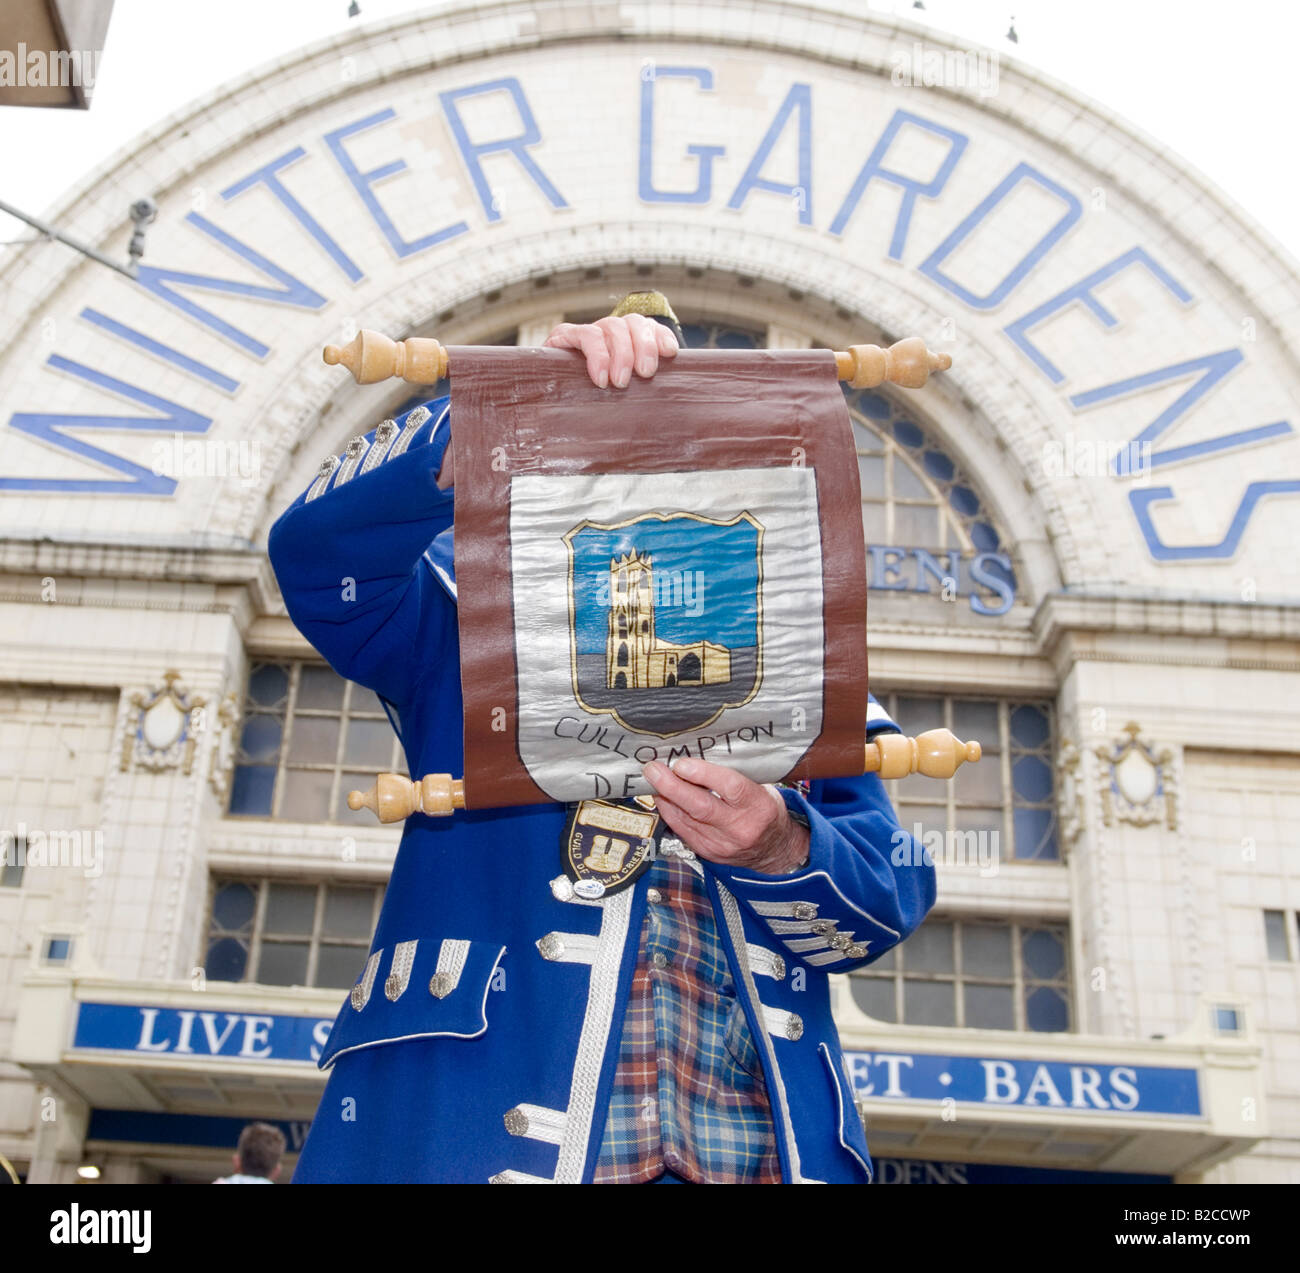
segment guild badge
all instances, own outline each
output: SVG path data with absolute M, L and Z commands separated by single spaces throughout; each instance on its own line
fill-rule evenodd
M 596 900 L 630 886 L 648 867 L 654 855 L 660 818 L 658 814 L 633 805 L 597 800 L 585 800 L 576 806 L 567 820 L 561 843 L 562 868 L 572 881 L 574 894 L 586 900 Z
M 569 555 L 570 643 L 574 694 L 586 711 L 612 715 L 624 728 L 664 737 L 704 727 L 729 708 L 741 706 L 755 696 L 762 681 L 762 525 L 747 511 L 725 522 L 686 512 L 655 512 L 615 525 L 584 521 L 564 536 Z

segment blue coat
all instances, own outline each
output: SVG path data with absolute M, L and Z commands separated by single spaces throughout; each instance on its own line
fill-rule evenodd
M 408 819 L 363 977 L 340 1010 L 319 1064 L 331 1072 L 294 1181 L 579 1182 L 590 1180 L 597 1159 L 646 902 L 645 880 L 596 902 L 577 898 L 560 868 L 561 804 L 545 804 Z M 787 803 L 806 817 L 812 834 L 809 865 L 785 876 L 705 864 L 705 879 L 739 999 L 761 1057 L 786 1182 L 867 1182 L 871 1164 L 830 1009 L 827 974 L 866 965 L 911 934 L 935 901 L 934 872 L 901 829 L 879 778 L 814 781 L 809 797 L 783 790 Z M 448 399 L 439 399 L 354 442 L 276 522 L 268 548 L 291 618 L 335 669 L 383 698 L 413 775 L 462 771 L 462 714 L 452 533 L 453 499 L 434 482 L 450 432 Z M 853 938 L 845 950 L 832 946 L 824 920 Z M 894 728 L 875 705 L 872 728 Z

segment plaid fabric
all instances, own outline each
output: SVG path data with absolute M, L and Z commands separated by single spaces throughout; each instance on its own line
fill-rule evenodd
M 647 887 L 659 890 L 662 901 L 649 903 L 642 931 L 639 955 L 625 1017 L 620 1052 L 600 1156 L 593 1179 L 597 1183 L 646 1183 L 669 1171 L 696 1183 L 780 1183 L 781 1175 L 770 1108 L 758 1054 L 734 989 L 705 886 L 690 861 L 660 853 L 645 876 Z

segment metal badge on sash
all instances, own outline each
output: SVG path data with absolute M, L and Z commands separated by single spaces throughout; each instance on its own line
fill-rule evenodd
M 582 801 L 571 810 L 561 841 L 562 866 L 566 874 L 574 883 L 574 894 L 585 899 L 595 900 L 628 887 L 647 869 L 654 854 L 660 816 L 640 802 L 642 798 L 632 802 L 615 802 L 595 799 Z

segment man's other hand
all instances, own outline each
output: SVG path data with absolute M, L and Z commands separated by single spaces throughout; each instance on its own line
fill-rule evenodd
M 658 369 L 660 359 L 674 357 L 678 350 L 677 341 L 669 329 L 645 315 L 630 314 L 619 318 L 607 317 L 590 324 L 560 323 L 544 341 L 546 347 L 578 349 L 585 354 L 589 377 L 597 387 L 627 388 L 634 370 L 642 378 L 651 378 Z
M 797 868 L 809 854 L 809 830 L 791 818 L 783 798 L 771 788 L 761 786 L 735 771 L 707 761 L 685 758 L 676 761 L 671 769 L 657 760 L 643 767 L 643 775 L 655 791 L 656 807 L 672 831 L 699 857 L 723 865 L 741 867 L 767 874 L 785 874 Z

